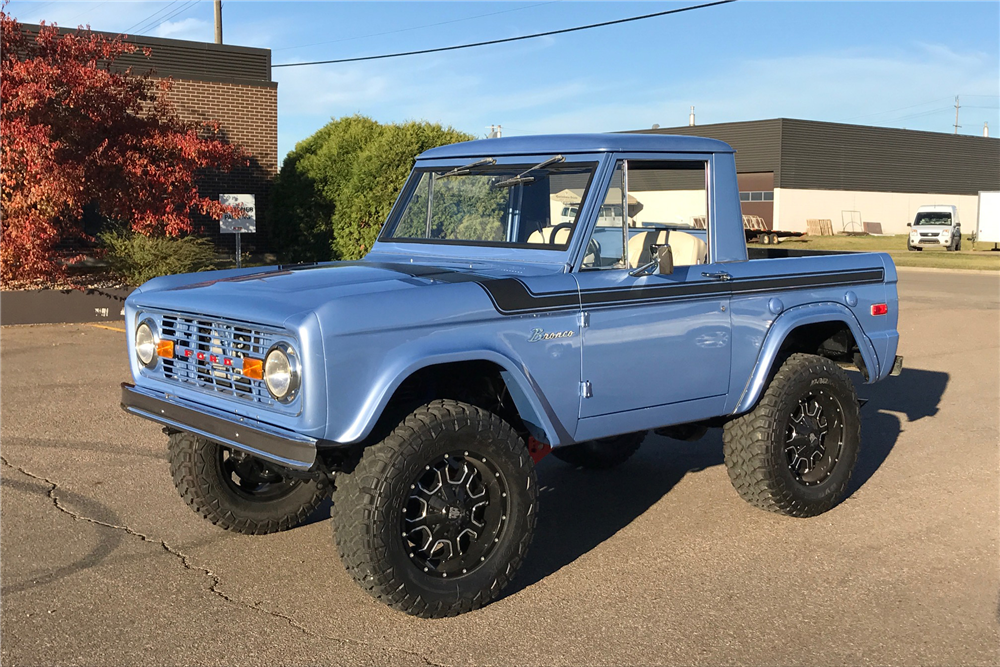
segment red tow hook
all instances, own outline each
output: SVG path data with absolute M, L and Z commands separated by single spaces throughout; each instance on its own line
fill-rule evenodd
M 535 464 L 538 464 L 546 455 L 550 453 L 552 449 L 550 445 L 537 440 L 533 437 L 528 437 L 528 447 L 529 453 Z

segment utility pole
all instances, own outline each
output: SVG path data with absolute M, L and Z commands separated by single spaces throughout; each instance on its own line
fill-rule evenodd
M 215 31 L 215 44 L 223 44 L 222 19 L 222 4 L 221 0 L 214 0 Z
M 959 111 L 960 107 L 959 100 L 959 96 L 956 96 L 955 107 L 956 112 L 955 119 L 955 123 L 954 125 L 955 129 L 954 134 L 958 134 L 958 130 L 961 126 L 958 124 L 959 116 Z

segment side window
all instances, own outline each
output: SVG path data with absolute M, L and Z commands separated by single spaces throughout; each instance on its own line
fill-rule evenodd
M 636 268 L 651 261 L 653 247 L 670 244 L 675 266 L 707 264 L 709 255 L 707 171 L 704 161 L 642 161 L 630 160 L 619 163 L 610 186 L 582 266 L 586 269 L 605 268 Z M 622 220 L 623 191 L 627 201 L 627 216 Z M 617 205 L 617 216 L 609 209 L 606 218 L 604 208 Z M 622 228 L 623 224 L 627 225 L 627 245 Z
M 581 267 L 585 270 L 604 269 L 622 269 L 626 267 L 624 236 L 623 199 L 625 189 L 623 181 L 624 173 L 624 162 L 619 162 L 612 177 L 610 185 L 600 208 L 596 225 L 589 241 Z

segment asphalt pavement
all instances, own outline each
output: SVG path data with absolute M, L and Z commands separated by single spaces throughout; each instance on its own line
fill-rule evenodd
M 849 499 L 829 513 L 810 519 L 793 519 L 758 511 L 738 498 L 725 475 L 719 431 L 694 444 L 650 436 L 636 457 L 613 472 L 576 471 L 550 456 L 539 465 L 541 515 L 525 566 L 502 599 L 476 612 L 445 620 L 415 620 L 369 598 L 344 572 L 332 540 L 326 506 L 299 529 L 260 538 L 229 534 L 202 521 L 179 498 L 170 479 L 165 437 L 156 425 L 124 414 L 118 407 L 120 382 L 128 379 L 123 332 L 87 325 L 7 326 L 0 334 L 0 587 L 0 658 L 4 665 L 306 665 L 510 665 L 1000 665 L 1000 447 L 1000 276 L 900 270 L 902 354 L 906 357 L 903 375 L 866 388 L 862 452 Z

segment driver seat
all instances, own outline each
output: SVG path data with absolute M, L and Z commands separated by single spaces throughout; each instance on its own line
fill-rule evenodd
M 527 244 L 540 245 L 562 245 L 567 243 L 572 230 L 570 227 L 562 227 L 557 230 L 557 226 L 547 226 L 530 234 L 527 240 Z M 553 238 L 553 231 L 555 233 Z
M 637 268 L 653 260 L 649 249 L 650 245 L 670 245 L 675 266 L 687 266 L 703 264 L 707 264 L 707 244 L 695 235 L 675 230 L 656 230 L 636 233 L 629 240 L 629 260 L 630 268 Z

